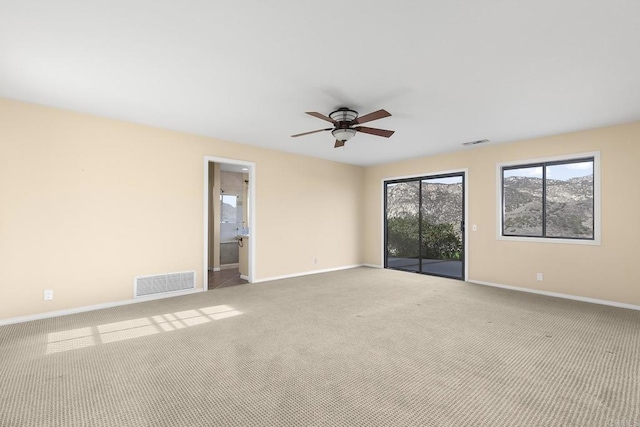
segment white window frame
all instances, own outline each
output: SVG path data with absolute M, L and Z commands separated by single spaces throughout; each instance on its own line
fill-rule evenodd
M 542 158 L 527 159 L 497 163 L 496 166 L 496 208 L 497 223 L 496 234 L 497 240 L 526 242 L 570 244 L 581 245 L 601 245 L 601 181 L 600 158 L 600 151 L 576 153 Z M 593 157 L 594 161 L 593 167 L 594 175 L 594 213 L 594 239 L 588 239 L 555 238 L 522 236 L 506 236 L 502 235 L 503 227 L 502 219 L 503 217 L 502 172 L 502 168 L 537 163 L 563 161 L 568 161 L 587 157 Z

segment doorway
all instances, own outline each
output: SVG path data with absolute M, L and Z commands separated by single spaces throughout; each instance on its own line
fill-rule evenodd
M 204 270 L 203 287 L 205 291 L 219 287 L 250 282 L 254 280 L 256 236 L 255 219 L 255 163 L 238 160 L 206 156 L 204 164 Z
M 384 181 L 384 267 L 387 268 L 464 280 L 466 271 L 465 206 L 465 171 L 434 175 L 388 180 Z

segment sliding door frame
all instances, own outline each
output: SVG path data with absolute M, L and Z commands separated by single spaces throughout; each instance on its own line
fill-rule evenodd
M 461 280 L 468 281 L 468 234 L 469 230 L 468 213 L 468 196 L 469 192 L 468 177 L 468 168 L 458 169 L 424 173 L 392 177 L 386 177 L 381 180 L 381 202 L 382 207 L 381 224 L 381 261 L 380 266 L 387 269 L 387 210 L 386 183 L 396 183 L 413 181 L 419 179 L 420 186 L 419 209 L 419 219 L 422 215 L 422 199 L 421 195 L 422 181 L 424 179 L 440 178 L 453 175 L 462 175 L 463 179 L 463 243 L 463 276 Z M 419 248 L 419 255 L 421 260 L 421 248 Z M 420 263 L 420 271 L 422 271 L 422 263 Z M 430 275 L 438 276 L 433 274 Z

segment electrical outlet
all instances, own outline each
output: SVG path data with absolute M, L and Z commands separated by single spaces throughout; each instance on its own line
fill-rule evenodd
M 314 257 L 313 259 L 313 263 L 316 264 L 318 263 L 318 261 L 317 257 Z
M 44 300 L 46 301 L 53 300 L 53 290 L 45 290 L 44 293 Z
M 536 275 L 537 281 L 543 281 L 543 274 L 541 273 L 537 273 L 537 277 Z

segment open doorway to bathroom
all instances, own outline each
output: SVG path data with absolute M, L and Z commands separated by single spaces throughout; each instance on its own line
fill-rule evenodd
M 254 173 L 254 163 L 213 157 L 205 157 L 205 270 L 207 274 L 204 283 L 205 290 L 220 288 L 252 282 L 255 247 L 254 206 L 255 194 L 252 184 Z

